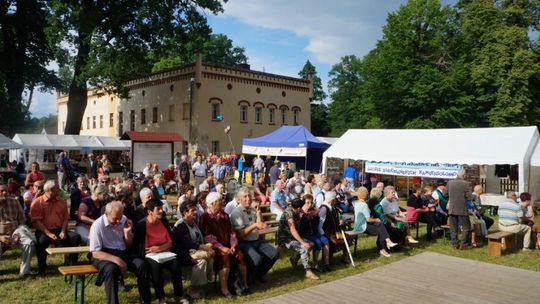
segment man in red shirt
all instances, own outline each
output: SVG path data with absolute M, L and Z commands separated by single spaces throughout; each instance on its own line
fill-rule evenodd
M 69 217 L 69 213 L 67 203 L 59 197 L 59 193 L 60 189 L 57 183 L 53 180 L 48 180 L 44 186 L 44 190 L 45 194 L 35 199 L 32 203 L 30 210 L 30 217 L 34 226 L 36 229 L 38 269 L 40 274 L 45 274 L 47 253 L 46 250 L 51 243 L 56 243 L 56 245 L 65 247 L 78 246 L 81 240 L 79 235 L 74 232 L 68 232 L 67 229 Z M 69 256 L 69 263 L 75 263 L 78 257 L 77 253 Z

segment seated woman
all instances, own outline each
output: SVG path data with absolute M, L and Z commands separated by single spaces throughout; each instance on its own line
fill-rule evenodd
M 396 197 L 395 190 L 393 186 L 388 186 L 384 188 L 384 197 L 380 204 L 383 210 L 384 215 L 385 215 L 392 225 L 405 232 L 406 238 L 408 243 L 415 244 L 419 242 L 414 239 L 410 233 L 410 230 L 406 218 L 404 214 L 400 209 Z
M 79 234 L 81 238 L 81 244 L 88 244 L 89 239 L 88 239 L 90 228 L 94 221 L 98 219 L 104 212 L 104 208 L 106 203 L 106 199 L 108 196 L 108 189 L 105 185 L 97 184 L 93 188 L 92 194 L 83 198 L 79 206 L 78 213 L 78 218 L 77 223 L 75 228 L 75 232 Z
M 260 202 L 260 206 L 267 206 L 269 201 L 269 197 L 267 194 L 267 186 L 264 180 L 264 176 L 260 175 L 257 179 L 253 189 L 254 189 L 255 199 Z
M 353 204 L 355 213 L 354 232 L 363 233 L 370 235 L 377 235 L 377 245 L 380 255 L 387 257 L 391 256 L 387 250 L 393 248 L 399 244 L 392 242 L 388 233 L 384 225 L 379 218 L 375 218 L 371 216 L 370 210 L 366 202 L 368 195 L 368 190 L 364 186 L 357 189 L 358 200 L 353 201 Z
M 163 205 L 163 211 L 166 213 L 173 210 L 172 209 L 172 208 L 170 204 L 169 204 L 167 200 L 167 196 L 165 188 L 165 184 L 163 176 L 161 173 L 160 173 L 153 175 L 154 185 L 153 189 L 153 194 L 154 198 L 156 198 L 162 201 Z
M 36 181 L 42 181 L 46 180 L 42 172 L 40 172 L 40 167 L 38 163 L 36 162 L 32 162 L 30 171 L 26 176 L 25 182 L 25 186 L 31 187 L 29 188 L 32 189 L 33 185 Z
M 330 263 L 330 256 L 329 241 L 325 235 L 319 233 L 318 226 L 320 219 L 318 214 L 319 210 L 313 207 L 313 196 L 310 194 L 304 194 L 303 198 L 304 202 L 300 218 L 299 229 L 300 236 L 313 244 L 313 263 L 315 270 L 319 270 L 318 265 L 318 255 L 322 249 L 323 262 L 324 264 L 321 270 L 324 272 L 331 272 Z
M 238 250 L 238 242 L 235 230 L 233 230 L 229 216 L 222 208 L 222 195 L 216 192 L 211 192 L 206 197 L 206 203 L 208 207 L 201 217 L 199 225 L 207 243 L 211 243 L 214 250 L 216 259 L 218 259 L 220 268 L 219 272 L 220 286 L 222 294 L 227 297 L 232 297 L 228 287 L 228 279 L 231 266 L 231 258 L 237 262 L 243 285 L 241 293 L 245 293 L 249 292 L 247 281 L 247 273 L 244 258 L 242 251 Z
M 76 181 L 76 187 L 73 187 L 70 194 L 70 218 L 73 220 L 78 220 L 78 212 L 79 206 L 82 200 L 86 197 L 90 196 L 90 190 L 88 186 L 88 179 L 83 176 L 79 176 Z
M 371 188 L 370 197 L 367 202 L 370 212 L 370 216 L 375 219 L 379 219 L 386 229 L 392 242 L 396 243 L 405 244 L 405 235 L 404 231 L 400 230 L 394 225 L 387 218 L 384 214 L 382 207 L 379 202 L 382 195 L 381 190 L 377 187 Z
M 191 285 L 187 292 L 190 297 L 194 299 L 200 298 L 199 288 L 207 283 L 213 272 L 213 261 L 214 251 L 211 244 L 205 244 L 202 233 L 197 225 L 195 221 L 197 210 L 196 205 L 192 202 L 187 202 L 180 207 L 182 218 L 176 222 L 172 232 L 173 252 L 177 253 L 182 266 L 188 266 L 192 267 Z
M 178 198 L 177 205 L 177 215 L 176 213 L 177 219 L 183 218 L 182 217 L 180 210 L 182 205 L 187 202 L 192 200 L 194 198 L 193 195 L 193 191 L 194 189 L 192 185 L 188 184 L 184 184 L 181 189 L 182 195 Z
M 344 223 L 340 221 L 338 216 L 339 212 L 335 206 L 336 202 L 336 197 L 335 192 L 331 191 L 325 193 L 325 197 L 323 203 L 319 207 L 319 216 L 320 220 L 317 229 L 320 235 L 325 235 L 329 241 L 330 249 L 330 260 L 332 260 L 333 253 L 339 250 L 342 250 L 342 262 L 347 264 L 347 256 L 345 252 L 346 248 L 345 248 L 342 240 L 338 238 L 338 232 L 340 234 L 341 227 Z
M 412 192 L 407 201 L 407 221 L 427 223 L 427 232 L 426 237 L 427 241 L 431 241 L 434 239 L 433 234 L 433 230 L 441 230 L 437 222 L 436 223 L 435 211 L 433 203 L 424 204 L 425 201 L 422 198 L 422 189 L 419 185 L 413 187 Z
M 294 199 L 289 207 L 285 210 L 280 219 L 278 229 L 276 236 L 276 243 L 279 245 L 295 251 L 295 254 L 290 259 L 292 266 L 295 267 L 299 259 L 301 260 L 305 270 L 305 277 L 311 279 L 318 280 L 319 278 L 311 271 L 309 263 L 309 253 L 312 248 L 312 244 L 302 238 L 298 231 L 299 229 L 300 216 L 304 202 L 300 199 Z
M 135 253 L 138 257 L 145 259 L 150 268 L 152 275 L 152 281 L 156 296 L 160 304 L 165 302 L 165 297 L 163 277 L 163 269 L 167 269 L 170 273 L 173 286 L 173 292 L 177 302 L 184 303 L 188 303 L 186 299 L 182 298 L 183 293 L 181 269 L 181 264 L 178 257 L 165 262 L 160 262 L 145 256 L 150 253 L 158 253 L 171 251 L 172 245 L 171 231 L 168 222 L 162 218 L 162 202 L 154 198 L 146 202 L 147 216 L 138 222 L 134 227 L 134 236 L 133 241 Z

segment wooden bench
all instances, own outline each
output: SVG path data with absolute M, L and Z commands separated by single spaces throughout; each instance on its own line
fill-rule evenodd
M 70 255 L 71 254 L 75 254 L 88 253 L 89 251 L 89 246 L 76 246 L 74 247 L 50 247 L 46 249 L 46 252 L 50 255 L 60 254 L 64 255 L 64 264 L 70 264 L 65 261 L 67 261 L 66 256 Z
M 488 255 L 493 256 L 500 257 L 503 250 L 504 251 L 513 251 L 516 247 L 516 233 L 500 231 L 487 235 L 486 237 L 488 240 Z
M 357 253 L 358 241 L 359 236 L 369 236 L 368 234 L 356 232 L 354 231 L 344 231 L 346 237 L 353 240 L 354 246 L 353 256 L 356 257 L 357 257 Z
M 266 223 L 266 224 L 271 227 L 275 226 L 279 224 L 279 221 L 277 220 L 269 220 L 264 222 Z
M 86 286 L 86 275 L 92 275 L 98 273 L 98 269 L 94 265 L 88 264 L 86 265 L 62 266 L 61 265 L 58 269 L 61 274 L 67 277 L 70 276 L 76 276 L 74 298 L 74 303 L 78 303 L 77 299 L 79 298 L 79 303 L 84 304 L 84 290 Z
M 276 233 L 278 229 L 279 228 L 275 226 L 273 227 L 268 227 L 265 229 L 259 230 L 259 236 L 263 238 L 268 234 Z

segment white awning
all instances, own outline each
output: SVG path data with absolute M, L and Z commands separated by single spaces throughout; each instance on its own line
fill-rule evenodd
M 536 126 L 528 126 L 524 127 L 490 128 L 436 129 L 351 129 L 344 134 L 329 148 L 323 153 L 323 171 L 326 167 L 326 158 L 335 158 L 374 161 L 424 163 L 437 164 L 485 165 L 504 164 L 519 164 L 520 168 L 519 181 L 521 190 L 528 187 L 528 173 L 531 156 L 539 138 L 539 134 Z
M 0 134 L 0 148 L 1 150 L 8 149 L 16 149 L 20 148 L 20 145 L 9 138 L 2 134 Z
M 62 135 L 40 134 L 16 134 L 13 139 L 16 143 L 20 144 L 20 148 L 31 149 L 43 149 L 66 150 L 130 150 L 131 145 L 129 141 L 124 141 L 115 137 L 80 135 Z

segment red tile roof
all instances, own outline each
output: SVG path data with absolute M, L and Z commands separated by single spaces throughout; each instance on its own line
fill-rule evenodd
M 184 141 L 184 138 L 180 134 L 172 132 L 140 132 L 130 131 L 125 133 L 121 138 L 123 140 L 130 140 L 140 142 L 175 142 Z

